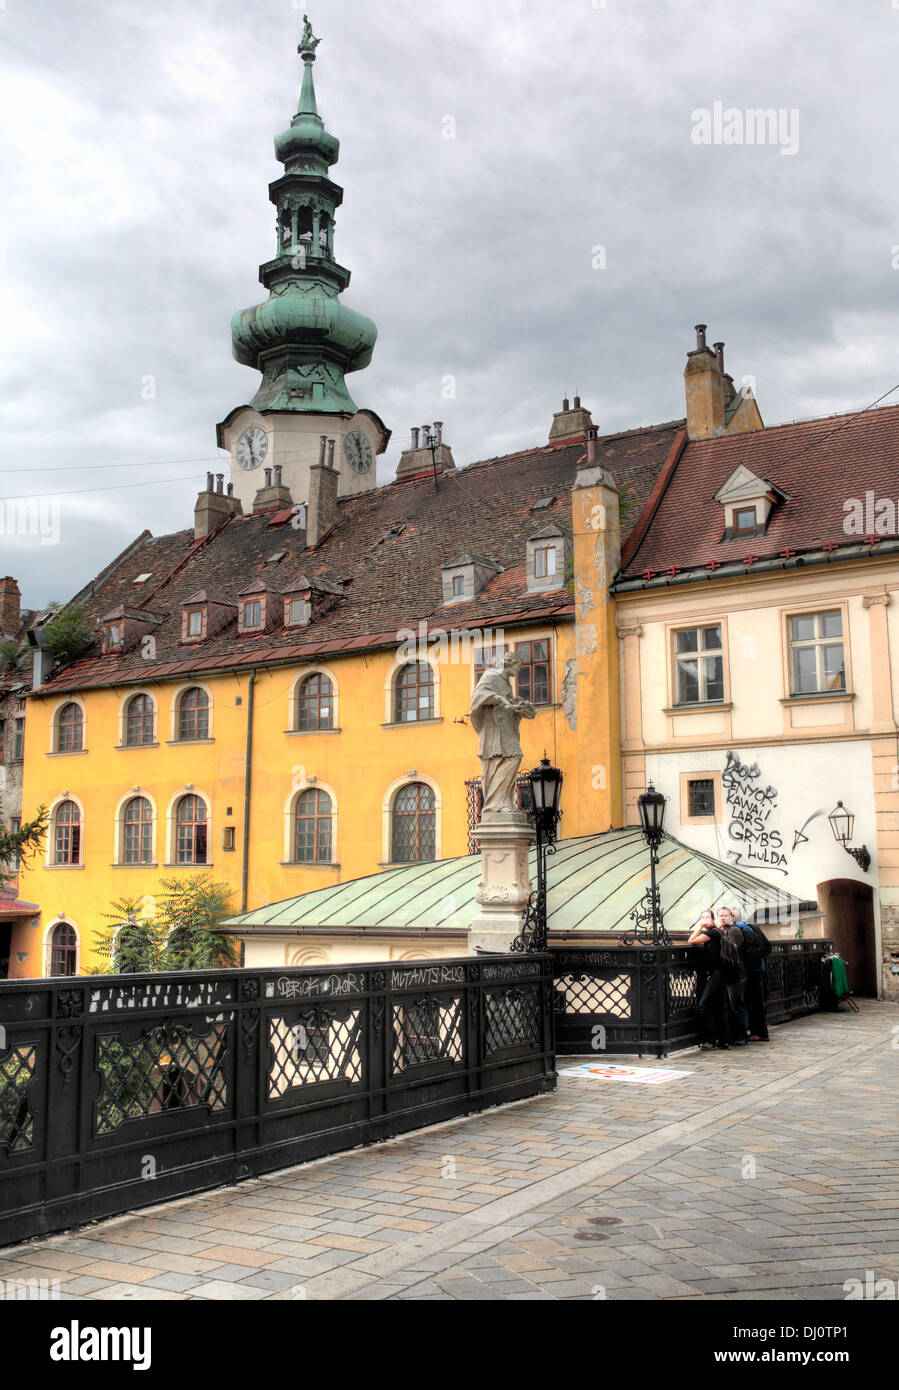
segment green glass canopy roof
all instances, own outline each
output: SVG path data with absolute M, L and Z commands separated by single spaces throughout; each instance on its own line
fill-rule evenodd
M 267 931 L 349 929 L 429 931 L 468 929 L 480 910 L 475 897 L 481 873 L 480 855 L 395 868 L 379 874 L 297 896 L 229 920 L 225 925 L 242 933 L 265 935 Z M 560 842 L 548 862 L 548 916 L 551 935 L 625 932 L 631 928 L 630 915 L 649 886 L 649 856 L 639 828 L 630 828 Z M 669 931 L 685 931 L 694 926 L 703 907 L 740 905 L 747 917 L 796 920 L 799 911 L 814 911 L 817 904 L 801 901 L 788 892 L 666 837 L 661 845 L 658 880 L 665 925 Z M 531 850 L 531 878 L 535 881 L 535 851 Z

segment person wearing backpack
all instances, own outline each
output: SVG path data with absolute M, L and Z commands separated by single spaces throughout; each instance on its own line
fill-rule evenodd
M 729 1049 L 729 1035 L 727 1017 L 727 982 L 722 961 L 722 951 L 726 945 L 726 939 L 716 926 L 712 908 L 702 912 L 699 922 L 686 943 L 703 947 L 704 961 L 708 974 L 698 1002 L 698 1010 L 704 1038 L 700 1045 L 701 1050 Z
M 720 908 L 718 916 L 718 928 L 726 940 L 722 960 L 727 986 L 729 1022 L 732 1046 L 747 1046 L 750 1029 L 744 995 L 747 978 L 747 971 L 743 954 L 743 934 L 735 920 L 735 915 L 729 908 Z
M 766 1014 L 767 980 L 767 958 L 771 951 L 771 943 L 759 927 L 740 919 L 739 914 L 735 912 L 736 923 L 743 936 L 743 957 L 746 968 L 745 1001 L 748 1020 L 749 1042 L 768 1042 L 769 1038 Z

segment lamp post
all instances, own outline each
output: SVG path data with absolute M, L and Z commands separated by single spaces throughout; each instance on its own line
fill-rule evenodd
M 664 926 L 663 916 L 656 877 L 658 861 L 658 850 L 664 835 L 664 821 L 666 798 L 650 783 L 647 790 L 637 799 L 643 837 L 650 851 L 650 886 L 646 891 L 641 902 L 630 915 L 635 929 L 622 939 L 622 944 L 651 944 L 655 946 L 671 944 L 671 938 Z M 647 939 L 646 926 L 650 928 L 651 936 Z
M 539 766 L 528 774 L 529 805 L 525 808 L 535 827 L 537 859 L 537 890 L 531 894 L 523 915 L 522 929 L 511 945 L 511 951 L 536 953 L 547 951 L 546 856 L 554 853 L 558 826 L 561 814 L 559 807 L 563 777 L 561 770 L 551 765 L 545 754 Z
M 843 806 L 842 801 L 838 801 L 837 805 L 828 818 L 835 839 L 844 849 L 850 855 L 854 858 L 863 872 L 867 872 L 871 862 L 871 856 L 865 845 L 859 846 L 851 846 L 849 842 L 852 838 L 855 816 Z

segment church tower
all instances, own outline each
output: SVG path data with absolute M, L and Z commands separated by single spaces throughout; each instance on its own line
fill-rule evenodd
M 304 66 L 299 108 L 288 129 L 275 138 L 275 156 L 284 166 L 284 174 L 269 186 L 269 195 L 277 210 L 277 247 L 275 257 L 260 267 L 260 281 L 270 294 L 266 302 L 236 314 L 232 321 L 233 354 L 237 361 L 262 373 L 262 382 L 249 405 L 237 407 L 217 427 L 217 444 L 230 453 L 232 490 L 246 512 L 252 511 L 255 495 L 273 480 L 289 490 L 294 503 L 308 502 L 310 469 L 321 463 L 333 466 L 339 474 L 338 495 L 353 494 L 376 487 L 376 456 L 385 451 L 391 434 L 373 411 L 358 409 L 348 390 L 344 375 L 368 366 L 378 333 L 373 321 L 343 305 L 339 295 L 350 283 L 350 273 L 334 257 L 335 214 L 344 194 L 328 173 L 339 157 L 339 141 L 327 131 L 317 109 L 313 73 L 318 43 L 307 17 L 298 50 Z

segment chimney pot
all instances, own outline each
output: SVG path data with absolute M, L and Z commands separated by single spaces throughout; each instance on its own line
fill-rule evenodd
M 216 474 L 217 484 L 217 491 L 220 495 L 224 493 L 224 473 Z
M 581 408 L 581 399 L 579 395 L 575 395 L 573 403 L 575 411 Z
M 229 497 L 233 496 L 233 487 L 234 487 L 233 483 L 229 482 L 227 486 L 227 496 Z
M 282 476 L 282 466 L 276 464 L 273 468 L 273 475 L 274 485 L 277 487 L 281 486 Z
M 563 398 L 562 406 L 563 412 L 568 412 L 570 409 L 570 402 L 568 397 Z
M 586 433 L 587 451 L 587 461 L 589 465 L 594 465 L 598 463 L 599 457 L 598 429 L 594 426 L 587 429 Z
M 697 335 L 697 350 L 703 350 L 707 348 L 706 337 L 707 324 L 699 324 L 694 327 Z
M 320 450 L 319 465 L 325 465 L 326 456 L 327 436 L 320 436 Z
M 713 344 L 714 350 L 716 354 L 717 364 L 719 370 L 723 375 L 724 371 L 724 342 L 720 341 Z
M 334 468 L 335 446 L 335 440 L 329 438 L 328 442 L 327 461 L 328 468 L 332 469 Z
M 271 468 L 266 468 L 264 471 L 264 484 L 266 488 L 270 488 L 272 484 L 272 472 Z
M 413 450 L 417 450 L 419 447 L 420 429 L 414 426 L 411 430 L 411 446 Z
M 206 492 L 214 492 L 214 478 L 212 472 L 207 472 L 207 481 Z
M 442 436 L 443 422 L 434 422 L 434 429 L 436 437 L 436 442 L 438 446 L 442 444 Z

